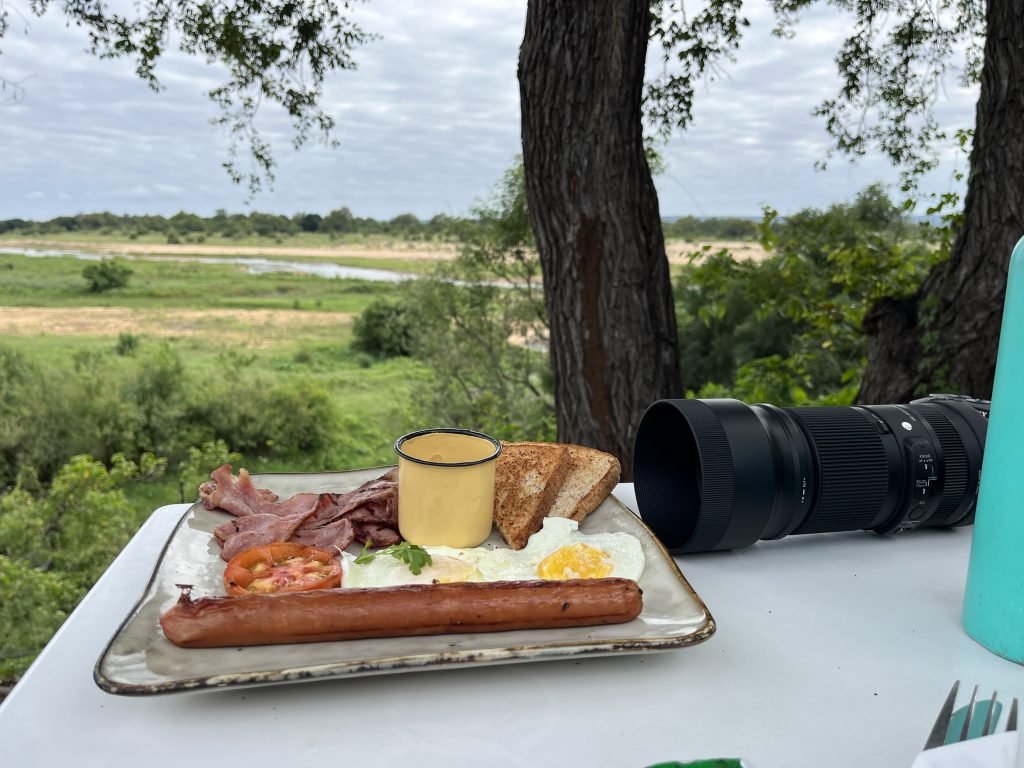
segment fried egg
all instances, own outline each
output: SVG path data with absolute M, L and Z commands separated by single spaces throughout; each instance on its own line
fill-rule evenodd
M 577 522 L 566 518 L 550 517 L 545 519 L 542 529 L 533 535 L 522 550 L 480 547 L 459 549 L 444 547 L 425 547 L 432 559 L 431 565 L 425 566 L 418 575 L 412 573 L 405 563 L 390 557 L 378 557 L 366 564 L 355 564 L 355 556 L 343 552 L 342 562 L 344 573 L 342 583 L 344 587 L 383 587 L 405 584 L 446 583 L 470 581 L 547 580 L 617 577 L 639 580 L 644 570 L 645 560 L 641 543 L 637 538 L 625 532 L 581 533 Z

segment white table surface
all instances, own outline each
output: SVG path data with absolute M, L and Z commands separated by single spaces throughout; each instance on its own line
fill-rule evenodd
M 908 766 L 923 744 L 953 679 L 1024 700 L 1024 668 L 988 652 L 965 634 L 959 621 L 971 530 L 923 530 L 889 539 L 862 532 L 793 537 L 734 552 L 679 557 L 680 569 L 707 604 L 719 628 L 704 644 L 662 653 L 423 672 L 253 688 L 141 697 L 110 696 L 95 685 L 91 673 L 98 657 L 147 584 L 159 551 L 188 505 L 171 505 L 157 509 L 0 706 L 0 765 L 21 768 L 40 766 L 193 766 L 286 765 L 548 766 L 617 766 L 639 768 L 661 761 L 741 755 L 756 768 Z M 632 485 L 622 484 L 615 494 L 635 510 Z

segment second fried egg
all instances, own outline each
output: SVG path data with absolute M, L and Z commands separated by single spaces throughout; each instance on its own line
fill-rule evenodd
M 406 564 L 389 557 L 379 557 L 364 565 L 356 565 L 354 556 L 344 552 L 342 560 L 344 574 L 342 585 L 346 587 L 379 587 L 421 583 L 445 583 L 469 581 L 552 580 L 587 578 L 620 577 L 639 581 L 644 569 L 645 561 L 642 545 L 636 537 L 624 532 L 610 532 L 589 534 L 579 533 L 577 522 L 566 518 L 550 517 L 545 519 L 542 529 L 533 535 L 522 550 L 480 547 L 461 549 L 442 547 L 425 547 L 432 557 L 432 564 L 424 567 L 420 574 L 414 576 Z

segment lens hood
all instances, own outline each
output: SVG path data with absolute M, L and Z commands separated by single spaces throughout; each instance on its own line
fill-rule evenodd
M 733 399 L 672 399 L 656 401 L 647 409 L 639 425 L 634 446 L 634 479 L 638 507 L 642 518 L 671 552 L 681 553 L 742 548 L 757 541 L 769 525 L 775 493 L 772 451 L 765 427 L 748 405 Z

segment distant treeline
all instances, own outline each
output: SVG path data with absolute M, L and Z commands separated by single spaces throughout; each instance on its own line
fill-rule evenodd
M 414 240 L 453 240 L 463 238 L 468 231 L 480 226 L 477 220 L 440 214 L 423 221 L 412 213 L 404 213 L 387 220 L 357 217 L 345 206 L 323 216 L 315 213 L 298 213 L 292 216 L 265 213 L 231 214 L 219 209 L 211 218 L 181 211 L 170 217 L 151 215 L 117 215 L 107 212 L 61 216 L 45 221 L 16 219 L 0 220 L 0 233 L 33 236 L 76 233 L 125 236 L 132 239 L 144 236 L 163 235 L 171 242 L 209 237 L 237 238 L 252 237 L 280 237 L 306 233 L 321 233 L 329 236 L 352 235 L 381 235 Z M 750 240 L 758 237 L 757 221 L 741 218 L 701 218 L 686 216 L 663 224 L 665 236 L 671 238 L 727 240 Z
M 126 234 L 130 237 L 157 234 L 186 237 L 193 235 L 219 236 L 229 238 L 257 236 L 273 237 L 309 233 L 383 235 L 430 239 L 454 237 L 462 226 L 473 225 L 470 221 L 440 214 L 424 222 L 411 213 L 400 214 L 389 220 L 379 220 L 354 216 L 346 206 L 324 215 L 313 213 L 298 213 L 292 216 L 255 212 L 247 214 L 230 214 L 220 209 L 210 218 L 182 211 L 169 217 L 154 215 L 118 215 L 107 212 L 63 216 L 40 222 L 15 219 L 0 221 L 0 234 L 11 233 L 30 235 L 66 234 L 76 232 L 98 234 Z
M 692 240 L 704 239 L 709 240 L 753 240 L 759 237 L 759 220 L 735 217 L 709 218 L 701 218 L 690 216 L 683 216 L 670 221 L 663 221 L 663 229 L 665 237 Z

